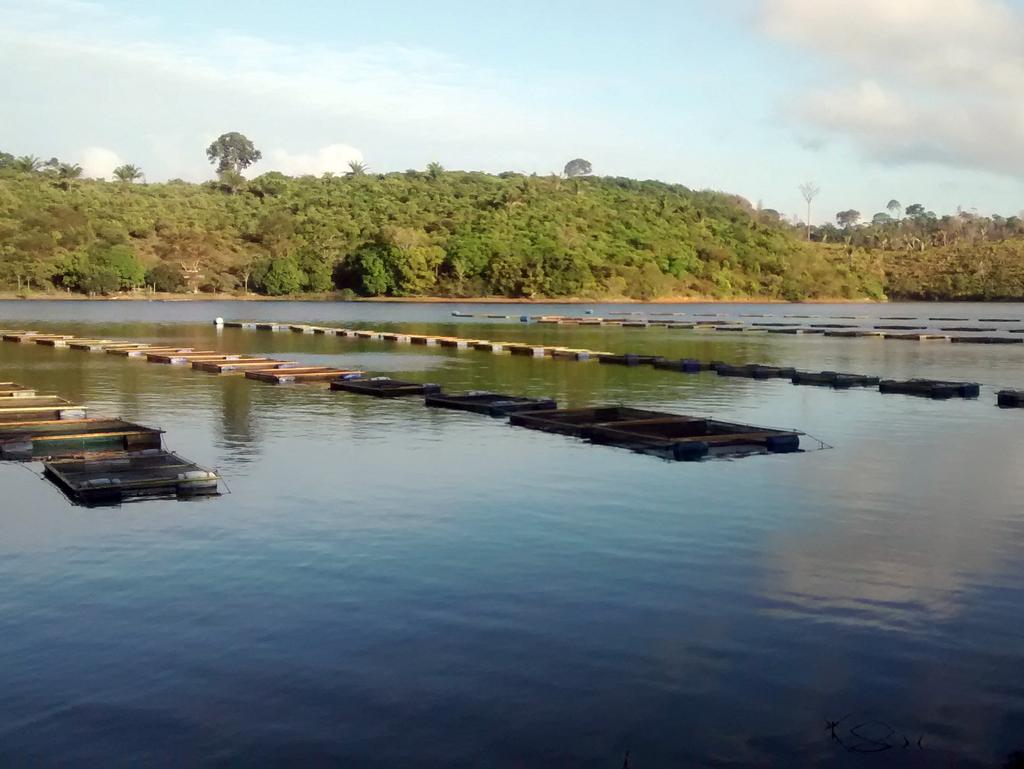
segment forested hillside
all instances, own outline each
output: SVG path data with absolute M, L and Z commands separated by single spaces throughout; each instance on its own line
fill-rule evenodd
M 955 213 L 939 216 L 918 202 L 903 207 L 898 200 L 889 200 L 885 211 L 877 213 L 866 223 L 861 223 L 861 212 L 851 209 L 839 212 L 835 215 L 836 225 L 825 224 L 811 229 L 811 239 L 823 247 L 845 252 L 872 271 L 884 273 L 884 288 L 889 297 L 895 299 L 958 299 L 1003 300 L 1024 298 L 1024 219 L 1020 216 L 987 216 L 961 209 Z
M 23 292 L 60 291 L 101 294 L 136 290 L 259 293 L 270 295 L 338 291 L 366 296 L 475 296 L 626 298 L 686 297 L 797 299 L 883 297 L 883 278 L 878 265 L 842 251 L 801 242 L 800 233 L 737 197 L 661 183 L 618 178 L 503 175 L 446 171 L 435 164 L 425 171 L 371 175 L 356 167 L 351 175 L 292 178 L 269 172 L 248 181 L 229 172 L 206 184 L 175 182 L 139 185 L 135 167 L 118 169 L 121 182 L 82 180 L 74 169 L 55 162 L 48 168 L 19 159 L 0 171 L 0 289 Z

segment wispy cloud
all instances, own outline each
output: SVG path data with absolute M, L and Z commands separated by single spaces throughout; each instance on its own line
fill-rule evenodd
M 331 148 L 343 144 L 363 148 L 377 168 L 408 163 L 410 145 L 431 147 L 438 160 L 456 148 L 467 160 L 499 168 L 538 161 L 545 146 L 569 145 L 580 119 L 530 97 L 523 87 L 436 51 L 392 45 L 336 50 L 321 45 L 297 46 L 257 37 L 215 32 L 203 40 L 173 41 L 159 37 L 148 19 L 114 17 L 99 4 L 69 0 L 42 0 L 29 6 L 0 0 L 0 11 L 6 22 L 0 29 L 0 86 L 21 92 L 21 118 L 0 129 L 0 140 L 9 145 L 34 124 L 50 126 L 34 136 L 60 135 L 64 147 L 74 131 L 133 160 L 138 155 L 154 166 L 149 177 L 209 175 L 198 149 L 224 130 L 242 130 L 261 146 L 279 147 L 275 154 L 283 164 L 312 169 L 315 161 L 335 162 Z M 302 153 L 301 147 L 325 147 L 317 157 Z M 182 156 L 195 158 L 182 172 Z M 64 150 L 79 154 L 81 146 Z
M 758 27 L 770 38 L 813 54 L 819 81 L 803 93 L 795 94 L 787 107 L 788 114 L 803 126 L 850 139 L 872 157 L 888 162 L 933 162 L 1024 178 L 1024 109 L 1019 98 L 1024 89 L 1024 12 L 998 0 L 902 0 L 864 0 L 854 5 L 836 0 L 762 0 L 757 18 Z

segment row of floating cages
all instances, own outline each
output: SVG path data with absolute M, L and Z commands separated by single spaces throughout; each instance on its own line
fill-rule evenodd
M 723 318 L 727 313 L 672 311 L 621 311 L 609 310 L 606 315 L 611 316 L 635 318 L 639 317 L 660 318 L 683 317 L 687 316 L 697 318 Z M 846 315 L 755 313 L 739 313 L 738 318 L 723 322 L 743 322 L 738 319 L 769 318 L 818 319 L 845 320 L 873 320 L 867 315 Z M 603 321 L 603 317 L 594 315 L 594 310 L 586 309 L 583 315 L 522 315 L 517 317 L 523 322 L 543 322 L 552 323 L 560 321 L 576 322 L 581 321 Z M 971 322 L 971 318 L 956 316 L 880 316 L 875 320 L 886 321 L 921 321 L 950 322 Z M 451 317 L 470 318 L 512 319 L 518 316 L 505 314 L 485 313 L 472 313 L 461 311 L 451 311 Z M 1023 318 L 993 317 L 981 317 L 973 320 L 980 322 L 1020 323 L 1024 322 Z M 974 330 L 972 326 L 956 330 Z M 773 325 L 769 323 L 754 323 L 754 325 Z
M 646 365 L 690 373 L 713 370 L 721 376 L 759 379 L 788 378 L 795 384 L 818 384 L 840 389 L 878 385 L 880 392 L 900 393 L 940 399 L 953 397 L 978 398 L 980 389 L 977 383 L 916 379 L 902 381 L 884 380 L 864 375 L 835 372 L 800 372 L 793 368 L 753 364 L 733 365 L 718 361 L 706 362 L 688 359 L 669 360 L 661 356 L 629 353 L 617 354 L 546 345 L 510 343 L 442 336 L 392 334 L 370 330 L 335 329 L 318 326 L 231 322 L 226 325 L 247 328 L 283 328 L 304 332 L 320 332 L 392 340 L 403 339 L 415 343 L 433 343 L 445 346 L 508 351 L 514 354 L 571 358 L 584 360 L 594 357 L 602 363 L 630 366 Z M 151 362 L 190 365 L 194 368 L 215 373 L 244 373 L 249 378 L 277 384 L 361 378 L 364 372 L 323 366 L 304 366 L 295 362 L 190 348 L 156 346 L 145 344 L 104 340 L 81 340 L 69 335 L 18 331 L 0 334 L 3 339 L 21 341 L 32 339 L 44 343 L 58 343 L 82 349 L 105 349 L 109 353 L 132 356 L 144 356 Z M 835 332 L 840 333 L 880 333 L 876 332 Z
M 736 457 L 755 454 L 796 452 L 800 450 L 800 432 L 767 428 L 693 416 L 615 406 L 579 409 L 560 410 L 556 401 L 549 398 L 535 398 L 488 392 L 444 393 L 438 385 L 377 377 L 373 378 L 331 382 L 331 389 L 378 397 L 423 396 L 425 406 L 471 412 L 496 417 L 507 417 L 512 425 L 582 438 L 594 443 L 625 448 L 642 453 L 680 461 L 690 461 L 713 457 Z
M 217 495 L 220 478 L 217 473 L 163 449 L 162 430 L 115 418 L 89 418 L 86 408 L 55 396 L 37 396 L 34 390 L 12 382 L 0 382 L 0 461 L 43 461 L 44 477 L 53 483 L 74 503 L 88 506 L 118 504 L 125 501 L 163 497 L 188 498 Z
M 836 389 L 848 389 L 854 387 L 878 387 L 881 392 L 906 394 L 941 399 L 950 397 L 977 398 L 981 388 L 975 383 L 917 379 L 903 381 L 885 380 L 873 376 L 832 371 L 810 372 L 799 371 L 793 367 L 750 364 L 733 365 L 720 361 L 702 361 L 694 359 L 668 359 L 660 355 L 627 353 L 617 354 L 556 346 L 515 342 L 505 342 L 426 335 L 403 335 L 367 330 L 336 329 L 299 325 L 287 326 L 294 331 L 311 329 L 329 331 L 342 335 L 392 340 L 403 339 L 415 344 L 435 344 L 452 347 L 460 347 L 538 357 L 573 358 L 580 360 L 595 359 L 601 363 L 633 367 L 647 365 L 660 369 L 692 373 L 715 371 L 719 376 L 758 379 L 789 379 L 793 384 L 827 386 Z M 302 381 L 301 377 L 290 378 L 280 373 L 254 372 L 246 376 L 267 381 Z M 843 329 L 825 333 L 881 335 L 885 332 L 878 330 L 867 331 Z M 244 328 L 279 327 L 275 324 L 233 322 L 226 324 Z M 328 371 L 322 370 L 309 378 L 331 378 Z M 815 324 L 827 328 L 843 327 L 847 324 Z M 481 401 L 480 410 L 487 411 L 495 410 Z M 357 378 L 362 372 L 344 372 L 351 378 Z M 885 324 L 890 329 L 900 324 Z M 917 334 L 912 336 L 921 337 L 930 335 Z
M 756 364 L 733 365 L 722 362 L 706 362 L 688 359 L 670 360 L 657 355 L 625 353 L 619 354 L 521 342 L 513 343 L 423 335 L 402 335 L 366 330 L 334 329 L 337 334 L 394 340 L 402 339 L 421 344 L 433 343 L 445 346 L 461 347 L 539 357 L 572 358 L 579 360 L 595 359 L 603 363 L 629 366 L 652 365 L 657 368 L 695 373 L 712 369 L 722 376 L 741 377 L 757 379 L 786 378 L 797 384 L 819 384 L 841 389 L 879 385 L 878 377 L 837 372 L 801 372 L 791 367 L 781 367 Z M 930 390 L 908 385 L 899 390 L 908 394 L 936 393 L 935 397 L 943 397 L 949 383 L 941 383 Z M 882 331 L 836 331 L 842 334 L 859 334 L 880 335 Z M 292 330 L 327 330 L 322 327 L 290 326 Z M 260 324 L 235 322 L 228 325 L 257 328 Z M 973 383 L 959 383 L 961 392 L 969 393 Z M 828 328 L 842 327 L 847 324 L 816 324 Z M 918 338 L 929 335 L 912 335 Z M 975 397 L 969 394 L 961 397 Z M 899 391 L 895 388 L 887 391 Z
M 601 362 L 628 366 L 651 365 L 656 368 L 691 373 L 714 371 L 720 376 L 759 379 L 789 379 L 793 384 L 827 386 L 837 389 L 846 389 L 854 387 L 877 387 L 881 393 L 896 393 L 941 399 L 957 397 L 971 399 L 980 396 L 980 385 L 972 382 L 956 382 L 918 378 L 906 380 L 883 380 L 875 376 L 831 371 L 811 372 L 799 371 L 795 368 L 754 364 L 733 365 L 717 361 L 707 362 L 694 359 L 668 359 L 658 356 L 627 354 L 601 357 Z

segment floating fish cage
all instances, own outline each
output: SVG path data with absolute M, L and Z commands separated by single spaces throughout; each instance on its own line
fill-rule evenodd
M 553 399 L 524 397 L 487 392 L 471 392 L 457 395 L 439 393 L 426 396 L 425 402 L 427 406 L 467 411 L 497 417 L 524 412 L 530 412 L 557 409 L 557 403 Z
M 658 357 L 651 364 L 657 369 L 678 371 L 686 373 L 698 373 L 710 369 L 709 364 L 700 360 L 692 359 L 670 359 Z
M 455 337 L 441 337 L 437 339 L 439 346 L 447 348 L 468 349 L 477 343 L 485 340 L 466 339 Z
M 598 356 L 599 363 L 608 364 L 630 366 L 651 365 L 661 356 L 651 355 L 644 355 L 629 353 L 619 355 L 617 354 L 606 354 Z
M 590 429 L 596 424 L 610 423 L 622 421 L 650 419 L 666 416 L 663 412 L 652 411 L 622 406 L 608 406 L 603 407 L 550 411 L 538 414 L 510 414 L 510 424 L 576 437 L 587 437 Z
M 207 361 L 211 362 L 220 361 L 238 360 L 244 357 L 238 354 L 227 354 L 216 351 L 197 351 L 181 353 L 177 352 L 160 352 L 146 351 L 145 356 L 148 362 L 173 365 L 187 365 L 199 361 Z
M 544 431 L 577 436 L 598 444 L 615 446 L 679 461 L 697 460 L 711 456 L 740 456 L 757 453 L 786 453 L 800 451 L 800 432 L 765 428 L 698 417 L 612 406 L 599 408 L 554 411 L 535 414 L 518 414 L 510 416 L 510 424 Z
M 760 379 L 785 378 L 789 379 L 796 374 L 796 370 L 792 368 L 768 366 L 757 364 L 750 364 L 737 366 L 724 364 L 716 366 L 716 373 L 720 376 Z
M 67 420 L 85 418 L 87 409 L 83 406 L 72 403 L 62 398 L 54 396 L 33 396 L 0 400 L 0 423 Z
M 114 504 L 134 499 L 180 497 L 213 496 L 218 494 L 219 474 L 159 448 L 126 453 L 107 457 L 56 460 L 44 462 L 44 474 L 74 502 L 85 505 L 99 505 Z
M 502 346 L 513 355 L 540 357 L 544 357 L 546 350 L 546 346 L 520 343 L 508 343 Z
M 473 348 L 480 351 L 493 352 L 503 352 L 506 345 L 506 343 L 498 342 L 491 342 L 480 342 L 473 344 Z
M 84 419 L 56 420 L 0 424 L 0 459 L 11 460 L 29 460 L 34 458 L 75 456 L 92 453 L 160 448 L 162 431 L 117 419 Z
M 881 339 L 885 334 L 881 331 L 857 330 L 830 330 L 825 332 L 825 337 L 848 338 L 865 338 L 872 337 Z
M 1001 407 L 1010 408 L 1017 408 L 1024 407 L 1024 391 L 1006 390 L 1002 390 L 997 393 L 997 405 Z
M 951 336 L 940 334 L 918 333 L 887 333 L 882 336 L 888 340 L 896 340 L 924 342 L 928 341 L 947 342 L 951 341 Z
M 1024 343 L 1024 339 L 1019 338 L 1007 337 L 977 336 L 972 337 L 951 337 L 950 341 L 954 343 L 996 344 L 1017 344 Z
M 354 379 L 363 376 L 363 371 L 348 370 L 326 367 L 286 367 L 277 369 L 268 369 L 245 372 L 245 377 L 258 381 L 277 384 L 324 381 L 349 378 Z
M 94 352 L 103 351 L 109 347 L 124 346 L 109 340 L 90 340 L 74 339 L 67 342 L 67 347 L 73 350 Z
M 192 368 L 201 371 L 218 374 L 241 373 L 247 370 L 277 370 L 301 365 L 295 361 L 283 361 L 274 359 L 256 358 L 245 358 L 225 361 L 221 360 L 197 360 L 192 362 Z
M 791 377 L 792 384 L 805 385 L 827 386 L 837 389 L 845 389 L 853 387 L 873 387 L 879 385 L 880 378 L 864 375 L 843 373 L 831 371 L 824 371 L 820 372 L 797 372 Z
M 552 358 L 582 361 L 590 360 L 596 353 L 586 349 L 570 348 L 553 348 L 549 354 Z
M 6 399 L 11 399 L 32 398 L 37 397 L 34 389 L 26 387 L 14 382 L 0 382 L 0 404 Z
M 373 377 L 353 380 L 337 380 L 331 382 L 330 389 L 335 390 L 386 398 L 437 394 L 442 391 L 440 385 L 429 383 L 421 383 L 398 380 L 387 377 Z
M 4 341 L 19 343 L 35 342 L 37 343 L 44 340 L 66 340 L 74 338 L 69 335 L 43 334 L 35 332 L 15 332 L 1 335 Z
M 135 345 L 113 346 L 106 346 L 105 353 L 125 357 L 146 357 L 150 354 L 165 353 L 186 353 L 193 352 L 193 348 L 184 346 L 168 347 L 156 346 L 145 344 L 133 344 Z
M 977 398 L 980 393 L 980 386 L 976 383 L 952 382 L 923 379 L 912 379 L 907 381 L 883 380 L 879 382 L 879 391 L 883 393 L 894 393 L 941 399 L 957 397 L 964 398 Z
M 80 344 L 106 344 L 112 340 L 98 339 L 76 339 L 72 337 L 42 337 L 35 340 L 37 344 L 44 346 L 57 347 L 69 347 L 72 342 Z

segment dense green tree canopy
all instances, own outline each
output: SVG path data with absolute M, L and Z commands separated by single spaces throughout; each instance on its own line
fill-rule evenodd
M 232 172 L 239 174 L 245 169 L 262 158 L 262 154 L 254 145 L 252 141 L 242 134 L 237 132 L 230 132 L 220 135 L 206 150 L 207 157 L 210 162 L 216 164 L 216 171 L 220 174 L 227 172 Z
M 592 166 L 590 162 L 582 158 L 576 158 L 567 162 L 564 168 L 564 172 L 565 176 L 570 178 L 585 175 L 590 175 L 593 171 Z
M 338 290 L 370 296 L 470 296 L 622 298 L 688 297 L 741 298 L 881 297 L 885 291 L 907 296 L 921 272 L 908 266 L 956 250 L 959 262 L 943 258 L 944 269 L 973 275 L 928 285 L 926 294 L 1024 296 L 1024 277 L 1001 256 L 1003 243 L 1024 233 L 1018 219 L 987 219 L 967 214 L 938 218 L 921 206 L 902 220 L 874 215 L 869 224 L 813 227 L 811 243 L 802 242 L 803 229 L 784 221 L 776 211 L 758 210 L 737 196 L 651 181 L 583 176 L 568 184 L 557 176 L 492 175 L 439 169 L 386 174 L 290 178 L 274 171 L 242 182 L 131 184 L 93 180 L 60 180 L 60 171 L 13 159 L 0 169 L 0 290 L 65 290 L 96 293 L 153 288 L 164 291 L 252 292 L 277 295 Z M 984 270 L 976 273 L 967 254 L 981 242 L 993 244 Z

